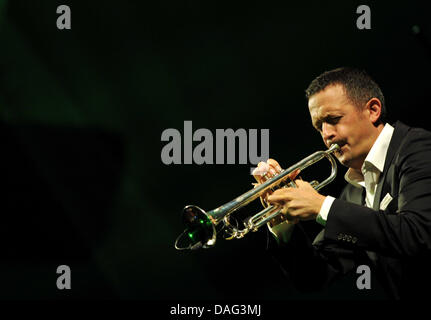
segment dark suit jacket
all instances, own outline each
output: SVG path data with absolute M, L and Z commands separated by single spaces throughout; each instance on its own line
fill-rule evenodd
M 329 212 L 325 229 L 311 242 L 301 226 L 297 225 L 288 244 L 276 245 L 274 240 L 270 243 L 269 250 L 276 258 L 298 288 L 312 290 L 324 287 L 338 277 L 347 273 L 361 264 L 367 264 L 390 296 L 395 299 L 420 297 L 431 288 L 431 133 L 422 129 L 409 127 L 397 121 L 388 150 L 383 172 L 378 183 L 373 209 L 362 206 L 364 190 L 348 184 L 339 198 L 334 201 Z M 379 204 L 388 192 L 394 198 L 384 210 L 379 210 Z

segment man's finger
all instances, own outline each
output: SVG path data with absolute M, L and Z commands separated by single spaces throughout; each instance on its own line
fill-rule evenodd
M 299 220 L 299 218 L 291 215 L 288 211 L 287 207 L 285 206 L 283 206 L 280 212 L 282 213 L 286 220 L 291 221 L 296 221 L 293 223 L 297 223 Z
M 295 182 L 299 188 L 300 187 L 304 186 L 308 184 L 309 184 L 309 183 L 300 179 L 296 179 L 298 180 L 295 180 Z
M 272 202 L 276 203 L 279 202 L 283 202 L 291 200 L 291 198 L 289 194 L 288 193 L 278 194 L 276 194 L 275 191 L 272 195 L 268 196 L 267 200 L 271 203 Z
M 254 169 L 252 173 L 254 177 L 258 183 L 262 183 L 266 180 L 264 177 L 267 173 L 269 171 L 270 167 L 266 162 L 259 162 L 258 165 L 258 167 Z
M 301 171 L 299 168 L 289 174 L 289 178 L 292 180 L 293 180 L 298 176 Z
M 276 172 L 276 173 L 280 173 L 282 170 L 282 169 L 277 161 L 273 159 L 268 159 L 267 162 Z

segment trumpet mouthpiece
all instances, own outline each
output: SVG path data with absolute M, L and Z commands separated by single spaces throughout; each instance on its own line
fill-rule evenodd
M 340 147 L 338 144 L 335 143 L 331 145 L 328 151 L 331 152 L 333 152 L 341 148 Z

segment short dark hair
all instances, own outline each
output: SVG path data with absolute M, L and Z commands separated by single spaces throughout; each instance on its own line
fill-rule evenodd
M 374 80 L 363 70 L 347 67 L 339 68 L 324 72 L 313 80 L 305 91 L 307 99 L 331 85 L 342 84 L 348 98 L 356 107 L 361 108 L 372 98 L 378 98 L 382 105 L 380 120 L 382 123 L 386 122 L 386 108 L 383 94 L 380 88 Z

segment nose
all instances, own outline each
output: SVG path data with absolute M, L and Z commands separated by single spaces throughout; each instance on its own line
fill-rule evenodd
M 323 123 L 322 126 L 322 137 L 324 141 L 327 145 L 333 142 L 336 136 L 336 132 L 334 126 L 331 125 L 327 123 Z

